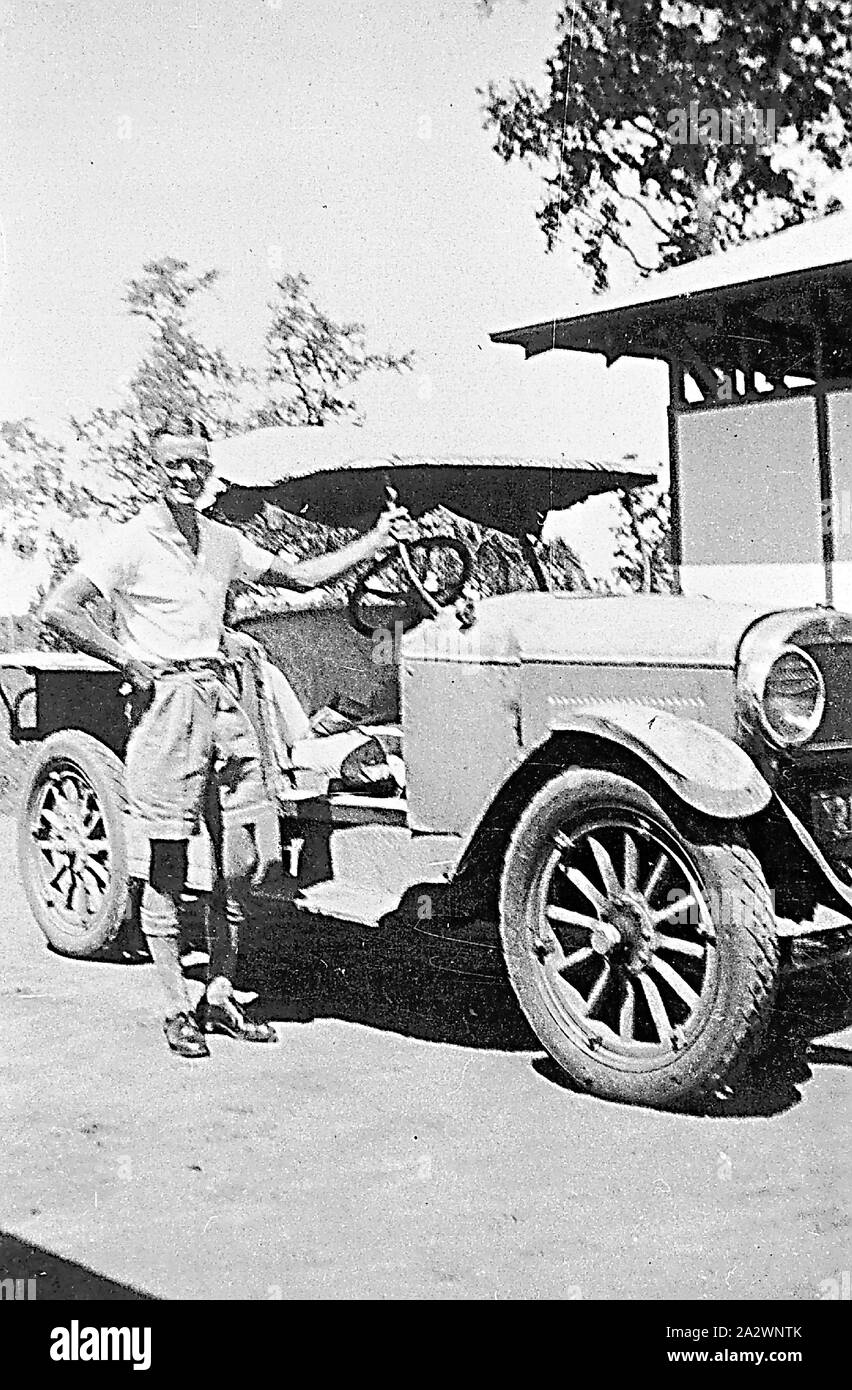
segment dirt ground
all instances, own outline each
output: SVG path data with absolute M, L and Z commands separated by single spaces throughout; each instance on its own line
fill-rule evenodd
M 380 939 L 334 923 L 297 928 L 279 921 L 256 940 L 245 968 L 281 1029 L 281 1045 L 265 1049 L 214 1037 L 212 1058 L 191 1064 L 171 1056 L 161 1036 L 153 968 L 137 961 L 73 962 L 49 953 L 28 913 L 16 876 L 11 820 L 0 819 L 0 853 L 5 889 L 0 957 L 2 1104 L 0 1167 L 0 1274 L 39 1278 L 38 1297 L 319 1298 L 820 1299 L 848 1286 L 852 1176 L 849 1139 L 852 1036 L 848 973 L 788 992 L 780 1035 L 766 1064 L 721 1118 L 666 1115 L 585 1098 L 565 1089 L 528 1034 L 503 984 L 440 973 L 436 948 Z

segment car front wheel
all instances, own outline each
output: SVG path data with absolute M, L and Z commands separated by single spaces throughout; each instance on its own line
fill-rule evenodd
M 650 794 L 626 778 L 607 771 L 571 767 L 547 784 L 526 808 L 510 841 L 501 886 L 501 931 L 509 976 L 523 1011 L 542 1044 L 577 1087 L 611 1099 L 666 1108 L 719 1093 L 759 1045 L 769 1019 L 779 974 L 779 949 L 770 893 L 757 860 L 730 825 L 688 840 Z

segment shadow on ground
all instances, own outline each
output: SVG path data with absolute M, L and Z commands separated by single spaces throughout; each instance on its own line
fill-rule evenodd
M 848 1028 L 852 1022 L 852 991 L 850 987 L 850 968 L 847 962 L 789 977 L 782 987 L 764 1049 L 744 1075 L 733 1096 L 720 1104 L 718 1113 L 725 1115 L 772 1115 L 791 1108 L 801 1100 L 801 1087 L 810 1080 L 815 1066 L 852 1066 L 852 1048 L 819 1044 L 815 1039 Z
M 280 909 L 259 914 L 242 949 L 239 986 L 260 996 L 252 1010 L 258 1017 L 305 1023 L 317 1018 L 336 1018 L 422 1040 L 486 1050 L 531 1052 L 534 1071 L 547 1082 L 571 1090 L 573 1085 L 562 1070 L 546 1055 L 520 1012 L 505 974 L 499 949 L 489 932 L 478 939 L 452 937 L 401 916 L 386 919 L 379 928 L 367 928 L 333 919 L 306 916 Z M 815 1066 L 850 1066 L 852 1050 L 814 1040 L 852 1025 L 852 989 L 849 961 L 785 977 L 763 1051 L 738 1077 L 735 1088 L 702 1107 L 702 1113 L 723 1118 L 773 1116 L 797 1105 Z M 109 951 L 109 959 L 129 964 L 148 959 L 142 936 L 124 933 Z M 186 972 L 203 981 L 204 967 L 197 964 Z
M 258 929 L 244 959 L 243 986 L 259 992 L 259 1015 L 296 1021 L 328 1016 L 435 1042 L 485 1049 L 533 1052 L 533 1068 L 542 1078 L 571 1090 L 567 1076 L 545 1055 L 519 1010 L 504 973 L 499 950 L 447 941 L 398 921 L 374 931 L 324 919 L 282 923 L 280 919 Z M 814 1066 L 850 1066 L 852 1050 L 813 1041 L 850 1026 L 852 1015 L 849 962 L 785 978 L 762 1052 L 738 1077 L 735 1088 L 704 1108 L 704 1113 L 721 1117 L 777 1115 L 797 1105 Z
M 506 980 L 499 951 L 493 947 L 448 940 L 400 922 L 383 923 L 380 928 L 366 928 L 327 919 L 299 920 L 258 925 L 242 958 L 241 983 L 247 989 L 259 991 L 258 1012 L 273 1018 L 304 1022 L 316 1017 L 336 1018 L 429 1041 L 496 1050 L 540 1050 L 540 1045 L 522 1017 Z
M 101 1275 L 85 1266 L 57 1255 L 44 1248 L 0 1230 L 0 1281 L 14 1280 L 17 1284 L 16 1292 L 25 1300 L 31 1288 L 37 1300 L 152 1301 L 154 1296 Z M 7 1283 L 1 1290 L 4 1298 L 9 1287 Z

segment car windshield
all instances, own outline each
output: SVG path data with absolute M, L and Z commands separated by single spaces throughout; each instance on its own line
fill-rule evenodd
M 537 590 L 577 592 L 589 590 L 590 585 L 579 557 L 567 542 L 558 538 L 547 542 L 532 536 L 519 537 L 497 529 L 478 526 L 442 508 L 422 518 L 419 529 L 425 534 L 451 535 L 463 541 L 471 556 L 471 572 L 467 588 L 470 594 L 481 597 Z
M 461 543 L 471 559 L 463 596 L 473 600 L 519 592 L 591 592 L 592 586 L 575 551 L 561 539 L 546 542 L 530 537 L 520 538 L 492 528 L 483 527 L 440 506 L 417 519 L 416 530 L 419 538 L 442 537 Z M 244 525 L 247 532 L 266 549 L 290 552 L 295 558 L 314 554 L 351 539 L 358 533 L 352 528 L 328 528 L 267 503 Z M 255 584 L 237 585 L 229 600 L 228 623 L 240 623 L 255 616 L 304 608 L 343 607 L 353 587 L 352 575 L 340 580 L 307 593 Z M 451 586 L 459 571 L 456 551 L 437 549 L 431 552 L 426 588 L 440 595 L 442 588 Z M 391 554 L 383 576 L 383 586 L 403 590 L 409 587 L 402 558 L 395 562 Z

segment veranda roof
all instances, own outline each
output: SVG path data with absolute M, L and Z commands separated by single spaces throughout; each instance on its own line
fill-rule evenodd
M 647 277 L 629 292 L 614 292 L 592 297 L 569 312 L 544 321 L 493 333 L 493 342 L 523 346 L 527 357 L 555 348 L 602 353 L 611 361 L 622 355 L 670 358 L 678 355 L 685 331 L 693 348 L 710 339 L 742 341 L 744 331 L 759 345 L 761 338 L 811 339 L 816 315 L 830 344 L 833 337 L 847 337 L 852 297 L 852 213 L 844 210 Z M 805 343 L 805 356 L 799 359 L 800 371 L 812 369 Z

